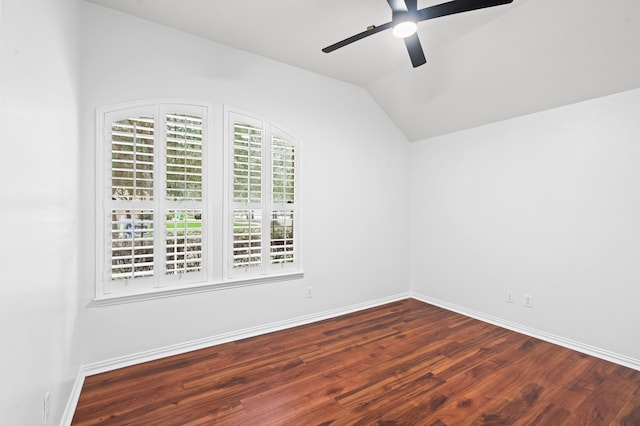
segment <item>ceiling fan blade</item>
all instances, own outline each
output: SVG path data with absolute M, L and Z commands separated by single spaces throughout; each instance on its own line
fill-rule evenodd
M 387 22 L 387 23 L 368 29 L 365 31 L 333 44 L 322 49 L 323 52 L 328 53 L 350 44 L 354 42 L 392 27 L 392 22 Z
M 426 63 L 426 59 L 419 39 L 417 33 L 416 33 L 404 39 L 405 44 L 411 60 L 413 67 L 415 68 L 422 65 Z
M 486 8 L 500 5 L 512 3 L 514 0 L 454 0 L 448 2 L 418 10 L 417 13 L 418 21 L 422 21 L 436 18 L 453 14 Z
M 387 0 L 387 1 L 393 12 L 416 11 L 417 9 L 417 0 Z
M 406 7 L 408 11 L 416 11 L 417 9 L 417 0 L 405 0 Z

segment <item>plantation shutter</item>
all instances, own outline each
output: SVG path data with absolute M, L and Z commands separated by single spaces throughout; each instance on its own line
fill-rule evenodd
M 244 202 L 248 203 L 261 201 L 262 197 L 262 129 L 245 123 L 234 123 L 233 130 L 233 198 L 234 202 Z
M 295 239 L 296 234 L 295 211 L 296 163 L 296 150 L 295 145 L 289 142 L 284 138 L 275 135 L 271 139 L 271 201 L 273 205 L 271 216 L 270 239 L 270 264 L 294 263 L 296 259 L 295 254 L 296 250 Z
M 233 183 L 232 194 L 233 209 L 232 214 L 232 269 L 247 271 L 251 268 L 259 268 L 262 264 L 263 249 L 262 216 L 263 178 L 263 129 L 259 124 L 239 118 L 232 123 L 232 179 Z
M 283 263 L 290 263 L 295 261 L 294 218 L 294 211 L 273 211 L 271 219 L 270 238 L 270 259 L 272 264 Z
M 111 200 L 110 219 L 110 277 L 111 281 L 128 280 L 153 276 L 155 272 L 154 249 L 154 209 L 139 209 L 154 199 L 154 186 L 156 153 L 155 144 L 155 119 L 151 116 L 134 117 L 112 121 L 110 125 L 110 141 L 111 164 L 110 195 Z
M 295 149 L 294 145 L 279 137 L 272 138 L 272 197 L 272 202 L 277 203 L 292 203 L 296 200 L 294 198 L 295 190 Z
M 297 144 L 290 138 L 267 123 L 233 112 L 229 112 L 228 121 L 230 178 L 232 183 L 229 193 L 230 208 L 228 212 L 229 224 L 229 264 L 228 275 L 232 278 L 244 275 L 251 276 L 297 270 L 298 264 L 297 249 L 298 233 L 297 190 L 298 160 Z
M 166 127 L 165 138 L 166 146 L 166 204 L 168 208 L 165 212 L 165 229 L 166 233 L 165 250 L 165 275 L 172 275 L 202 271 L 203 253 L 203 159 L 203 116 L 171 112 L 164 115 Z
M 140 201 L 153 199 L 155 147 L 154 130 L 154 119 L 150 117 L 140 117 L 116 121 L 111 124 L 111 147 L 112 165 L 111 170 L 112 176 L 111 181 L 112 197 L 117 200 L 123 200 Z
M 202 201 L 203 157 L 202 135 L 203 131 L 203 121 L 201 117 L 174 113 L 166 115 L 166 199 L 172 201 Z
M 152 210 L 112 210 L 111 235 L 111 280 L 125 280 L 154 275 L 154 215 Z
M 101 276 L 98 294 L 121 293 L 137 293 L 169 285 L 176 279 L 187 277 L 185 283 L 204 279 L 206 214 L 204 201 L 205 185 L 205 162 L 206 110 L 205 106 L 187 105 L 154 104 L 140 107 L 108 110 L 102 118 L 106 158 L 106 191 L 100 188 L 105 214 L 105 225 L 102 229 L 104 248 L 101 256 L 107 269 Z
M 240 268 L 257 267 L 261 266 L 262 260 L 262 223 L 261 212 L 258 210 L 246 210 L 234 209 L 233 226 L 233 264 L 234 268 Z
M 167 211 L 165 224 L 167 236 L 166 239 L 166 275 L 201 271 L 202 266 L 203 244 L 202 210 L 175 210 L 171 209 Z

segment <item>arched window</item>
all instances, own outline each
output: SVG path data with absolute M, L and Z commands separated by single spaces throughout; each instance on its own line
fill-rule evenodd
M 299 237 L 299 145 L 296 140 L 271 124 L 233 111 L 227 111 L 227 138 L 229 146 L 229 179 L 232 183 L 228 191 L 228 242 L 230 256 L 227 262 L 228 277 L 233 278 L 245 276 L 265 275 L 287 271 L 298 271 L 300 262 Z
M 207 287 L 222 288 L 248 281 L 258 282 L 265 277 L 269 279 L 300 274 L 299 144 L 291 137 L 270 124 L 247 115 L 225 110 L 225 133 L 216 140 L 211 129 L 212 109 L 208 104 L 191 102 L 141 102 L 98 108 L 97 191 L 98 233 L 96 301 L 101 301 L 171 294 Z M 223 252 L 210 250 L 214 235 L 225 239 Z M 221 173 L 210 173 L 212 163 L 226 168 L 226 177 Z M 224 163 L 212 161 L 214 151 L 225 155 Z M 227 194 L 225 200 L 213 200 L 213 193 Z M 213 206 L 224 206 L 224 212 L 213 212 Z

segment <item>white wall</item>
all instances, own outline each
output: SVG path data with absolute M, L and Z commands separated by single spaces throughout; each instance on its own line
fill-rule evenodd
M 87 212 L 83 226 L 79 324 L 80 357 L 84 365 L 121 356 L 362 303 L 406 292 L 409 278 L 408 240 L 408 142 L 363 89 L 226 47 L 91 4 L 84 4 L 82 16 L 81 76 L 82 80 L 82 203 Z M 107 307 L 87 307 L 94 295 L 94 203 L 95 107 L 139 99 L 164 97 L 199 99 L 213 103 L 217 109 L 226 104 L 254 114 L 278 125 L 303 143 L 303 245 L 304 279 Z M 222 121 L 216 121 L 216 139 L 221 140 Z M 314 297 L 308 300 L 304 294 L 307 286 L 313 286 Z M 221 196 L 213 200 L 215 208 L 221 208 Z M 221 159 L 212 158 L 219 174 Z
M 78 66 L 77 33 L 78 4 L 77 0 L 1 0 L 0 5 L 0 121 L 2 200 L 0 204 L 0 223 L 2 227 L 0 303 L 0 336 L 3 344 L 0 353 L 0 425 L 37 425 L 43 422 L 43 394 L 50 390 L 51 415 L 48 424 L 57 424 L 67 400 L 79 361 L 71 354 L 76 307 L 78 237 Z
M 640 111 L 640 89 L 622 93 L 415 143 L 411 147 L 411 287 L 416 293 L 451 305 L 608 351 L 640 362 L 640 326 L 638 304 L 640 297 Z M 523 294 L 534 296 L 533 309 L 523 307 Z M 505 291 L 514 291 L 516 304 L 505 303 Z

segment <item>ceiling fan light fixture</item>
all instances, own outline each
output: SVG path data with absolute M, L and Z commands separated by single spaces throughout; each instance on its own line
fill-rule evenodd
M 393 29 L 392 31 L 394 36 L 398 38 L 406 38 L 416 33 L 417 29 L 417 18 L 412 12 L 408 11 L 393 11 L 392 17 Z
M 417 25 L 415 21 L 409 20 L 404 20 L 406 21 L 398 22 L 393 28 L 393 35 L 398 38 L 405 38 L 410 36 L 414 34 L 417 30 Z

